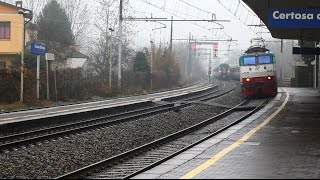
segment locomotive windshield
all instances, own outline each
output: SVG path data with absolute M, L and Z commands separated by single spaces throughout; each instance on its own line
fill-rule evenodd
M 273 64 L 273 57 L 269 55 L 261 55 L 263 56 L 259 55 L 261 56 L 245 56 L 241 58 L 240 59 L 240 65 L 243 66 L 252 66 L 264 64 Z
M 256 65 L 256 57 L 245 57 L 243 61 L 243 65 Z
M 258 59 L 258 63 L 261 64 L 271 64 L 272 62 L 272 60 L 270 56 L 259 56 Z

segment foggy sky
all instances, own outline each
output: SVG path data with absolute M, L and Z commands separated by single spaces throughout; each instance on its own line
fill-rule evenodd
M 131 7 L 128 9 L 138 11 L 140 11 L 135 13 L 135 17 L 141 17 L 144 15 L 149 17 L 153 16 L 155 18 L 171 18 L 172 14 L 164 11 L 174 12 L 172 13 L 175 14 L 174 19 L 182 19 L 180 17 L 187 19 L 211 19 L 211 16 L 208 12 L 216 14 L 217 20 L 230 20 L 230 22 L 220 22 L 224 27 L 224 31 L 236 41 L 237 39 L 238 49 L 247 49 L 250 44 L 251 39 L 258 36 L 247 27 L 247 26 L 242 23 L 216 0 L 184 0 L 184 2 L 180 0 L 130 0 Z M 170 36 L 170 22 L 165 22 L 167 28 L 153 31 L 151 29 L 162 26 L 162 25 L 150 22 L 134 22 L 137 32 L 136 39 L 137 45 L 143 46 L 149 43 L 150 39 L 153 39 L 157 42 L 169 42 Z M 196 22 L 196 23 L 206 28 L 199 27 L 190 22 L 174 22 L 174 28 L 173 39 L 188 38 L 190 31 L 194 38 L 213 39 L 217 39 L 217 36 L 214 36 L 218 30 L 211 32 L 205 29 L 205 28 L 209 29 L 218 26 L 213 23 L 207 22 Z M 237 5 L 238 0 L 219 0 L 232 9 L 232 7 Z M 220 49 L 224 50 L 228 48 L 228 44 L 220 42 Z M 162 10 L 143 1 L 147 1 L 164 9 Z M 272 37 L 268 34 L 263 34 L 263 37 L 267 39 Z M 225 37 L 221 37 L 221 39 L 226 39 L 226 35 Z M 191 5 L 187 5 L 185 2 L 189 3 Z M 256 20 L 254 23 L 257 24 Z M 207 12 L 200 11 L 202 10 Z

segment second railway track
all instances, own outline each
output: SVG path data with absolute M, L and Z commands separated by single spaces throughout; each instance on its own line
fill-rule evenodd
M 159 114 L 153 114 L 144 118 L 130 120 L 125 123 L 121 123 L 99 128 L 82 131 L 76 131 L 72 134 L 61 136 L 54 138 L 44 138 L 44 140 L 36 141 L 29 145 L 19 145 L 19 147 L 13 147 L 14 151 L 10 150 L 5 153 L 0 153 L 0 159 L 4 165 L 0 177 L 25 178 L 53 178 L 100 161 L 104 159 L 118 155 L 149 143 L 192 126 L 201 122 L 210 117 L 216 116 L 220 113 L 230 108 L 228 107 L 221 108 L 215 106 L 215 104 L 210 105 L 210 102 L 203 102 L 197 103 L 203 98 L 192 101 L 170 102 L 159 102 L 159 104 L 173 106 L 172 110 Z M 237 98 L 228 98 L 237 95 L 236 91 L 212 101 L 226 103 L 233 99 L 233 102 L 242 102 Z M 209 94 L 207 96 L 214 96 L 230 90 L 235 86 L 231 83 L 217 93 Z M 231 102 L 229 107 L 233 106 Z
M 253 107 L 239 108 L 242 104 L 243 105 L 249 102 L 244 102 L 237 106 L 216 116 L 191 127 L 140 147 L 122 154 L 91 165 L 70 173 L 56 178 L 57 179 L 76 179 L 80 178 L 97 179 L 127 179 L 152 168 L 167 160 L 208 139 L 241 121 L 245 119 L 262 108 L 267 103 L 267 99 L 261 103 Z M 235 121 L 229 122 L 225 126 L 215 130 L 209 125 L 220 120 L 221 119 L 234 113 L 240 109 L 243 111 L 248 111 L 248 112 L 235 115 L 234 116 Z M 238 118 L 240 114 L 241 118 Z
M 40 129 L 6 136 L 0 137 L 0 151 L 7 152 L 13 149 L 26 146 L 30 144 L 34 144 L 43 141 L 47 141 L 51 139 L 60 138 L 73 134 L 77 134 L 80 132 L 92 130 L 110 126 L 145 117 L 178 109 L 191 105 L 192 104 L 186 101 L 197 100 L 204 101 L 208 99 L 213 99 L 224 95 L 230 92 L 235 88 L 228 89 L 221 93 L 220 92 L 226 88 L 224 84 L 223 87 L 217 90 L 213 90 L 217 87 L 214 87 L 209 90 L 205 91 L 201 94 L 195 93 L 190 99 L 191 94 L 184 98 L 186 102 L 175 105 L 174 102 L 169 103 L 162 105 L 158 105 L 154 107 L 145 108 L 122 113 L 84 120 L 78 122 L 74 122 Z

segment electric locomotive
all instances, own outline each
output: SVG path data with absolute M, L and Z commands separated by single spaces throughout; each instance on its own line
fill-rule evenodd
M 276 62 L 274 54 L 264 47 L 258 46 L 260 47 L 250 47 L 245 53 L 245 54 L 240 57 L 240 76 L 242 91 L 246 97 L 276 96 L 278 92 L 277 89 L 278 89 L 276 71 Z

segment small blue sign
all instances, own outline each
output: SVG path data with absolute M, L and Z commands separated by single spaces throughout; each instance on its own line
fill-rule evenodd
M 268 18 L 268 25 L 266 25 L 270 28 L 283 28 L 302 29 L 311 29 L 320 28 L 320 9 L 269 9 Z
M 37 55 L 45 55 L 46 53 L 46 49 L 45 44 L 41 43 L 32 42 L 31 45 L 31 53 Z

